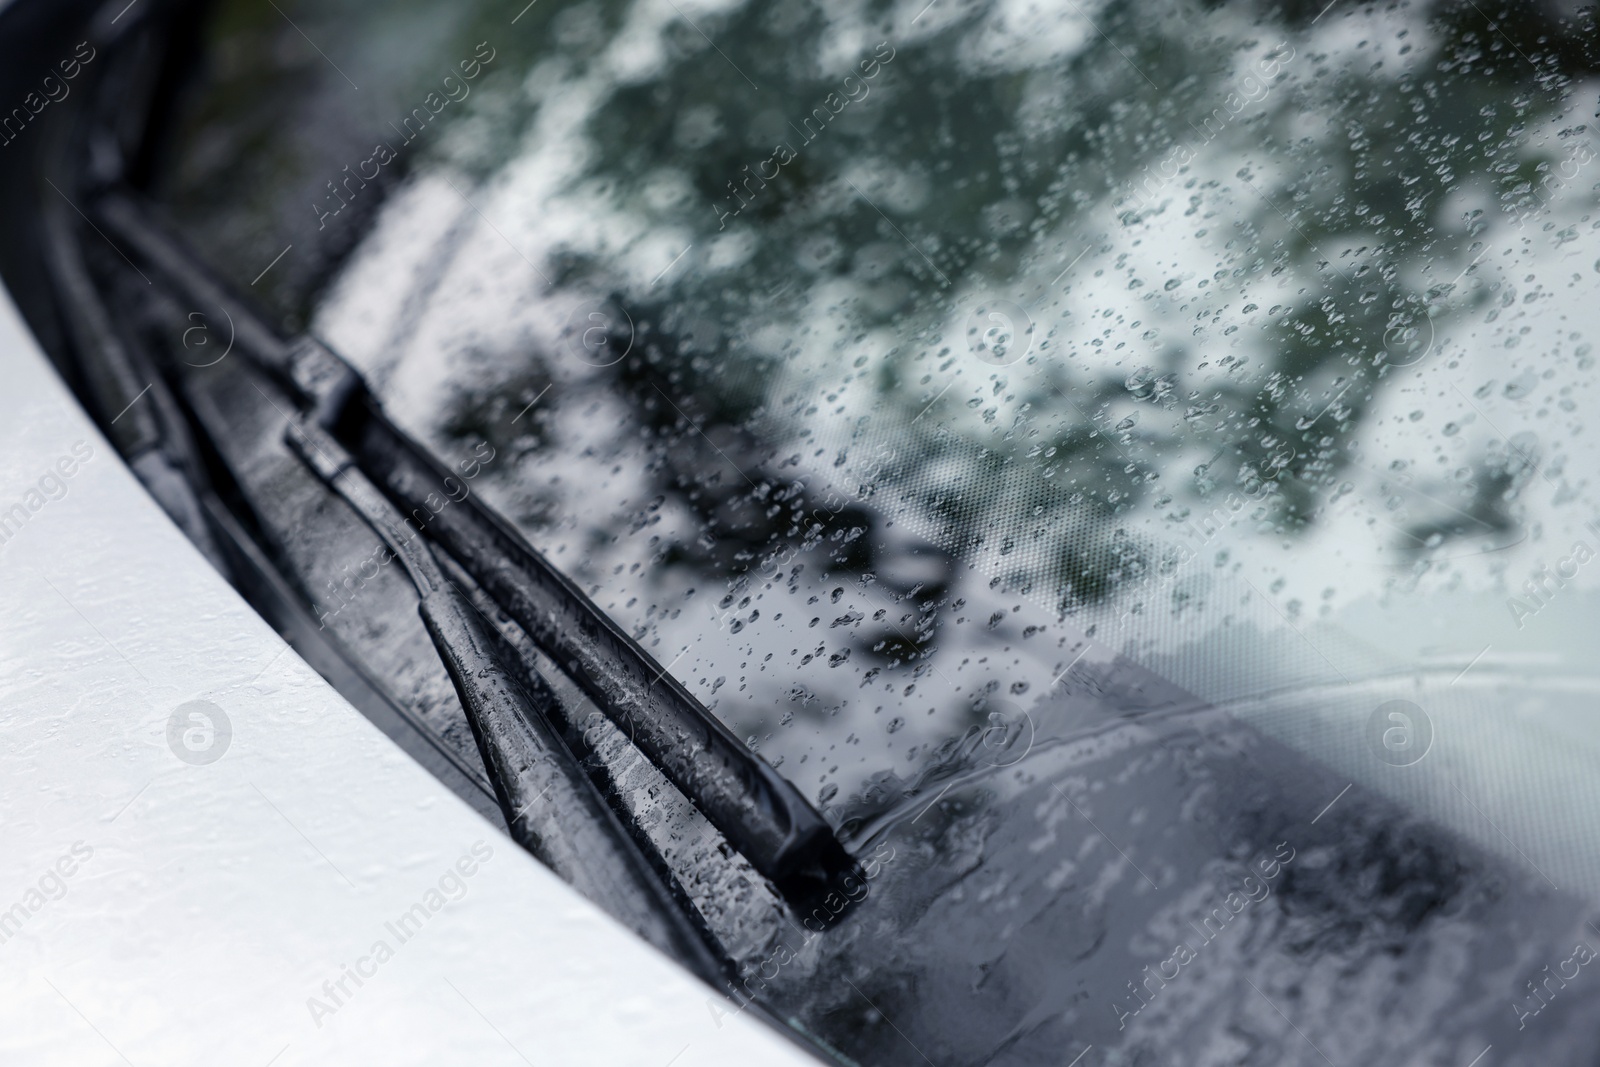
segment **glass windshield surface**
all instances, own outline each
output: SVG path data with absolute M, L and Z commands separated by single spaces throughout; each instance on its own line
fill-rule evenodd
M 208 67 L 163 180 L 163 198 L 210 258 L 293 326 L 311 329 L 364 371 L 393 415 L 445 455 L 483 437 L 508 458 L 488 472 L 487 498 L 868 854 L 893 855 L 851 942 L 773 944 L 752 961 L 764 994 L 862 1062 L 1065 1062 L 1089 1044 L 1130 1061 L 1243 1062 L 1258 1047 L 1274 1062 L 1469 1060 L 1489 1043 L 1510 1058 L 1582 1048 L 1584 910 L 1600 891 L 1595 664 L 1583 641 L 1596 622 L 1593 289 L 1599 280 L 1593 12 L 1439 4 L 813 4 L 537 3 L 260 5 L 239 0 L 218 10 Z M 1401 1010 L 1397 986 L 1427 990 Z

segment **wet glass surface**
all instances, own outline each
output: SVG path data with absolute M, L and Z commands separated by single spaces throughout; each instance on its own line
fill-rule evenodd
M 1574 940 L 1600 945 L 1582 910 L 1600 891 L 1595 660 L 1582 639 L 1595 623 L 1592 290 L 1599 279 L 1593 13 L 1529 4 L 1150 5 L 598 3 L 223 5 L 161 188 L 164 201 L 212 261 L 294 328 L 310 328 L 363 370 L 395 417 L 446 456 L 493 444 L 481 492 L 734 729 L 883 864 L 857 917 L 823 939 L 777 933 L 747 957 L 760 998 L 860 1063 L 1066 1063 L 1089 1045 L 1110 1062 L 1396 1062 L 1567 1059 L 1594 1041 Z M 1195 928 L 1192 968 L 1174 945 L 1233 892 L 1244 893 L 1226 940 Z M 1129 990 L 1164 963 L 1181 977 Z M 1537 999 L 1547 965 L 1569 982 Z

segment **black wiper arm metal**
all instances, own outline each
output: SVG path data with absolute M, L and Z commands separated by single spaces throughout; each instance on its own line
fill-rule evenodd
M 803 906 L 838 888 L 840 877 L 854 871 L 854 862 L 823 819 L 789 783 L 751 752 L 614 622 L 492 512 L 477 506 L 473 497 L 436 515 L 425 507 L 428 496 L 443 492 L 444 472 L 369 402 L 346 418 L 356 423 L 356 449 L 374 478 L 405 510 L 432 516 L 427 531 L 554 662 L 560 666 L 664 774 L 785 897 Z
M 578 890 L 597 902 L 657 947 L 689 965 L 714 986 L 732 967 L 711 953 L 704 935 L 680 910 L 552 726 L 555 697 L 537 671 L 525 664 L 494 626 L 446 576 L 418 534 L 408 534 L 399 512 L 381 495 L 332 436 L 307 419 L 290 423 L 284 438 L 292 451 L 357 513 L 401 563 L 419 596 L 418 611 L 453 683 L 495 788 L 513 838 Z
M 608 616 L 496 514 L 472 497 L 430 518 L 426 531 L 596 704 L 743 855 L 790 900 L 803 907 L 833 891 L 857 866 L 824 819 L 791 784 L 755 755 Z M 238 329 L 236 346 L 290 390 L 315 422 L 346 443 L 372 481 L 407 514 L 425 508 L 428 495 L 442 492 L 446 474 L 428 452 L 391 423 L 354 368 L 311 337 L 284 341 L 221 284 L 125 190 L 102 195 L 93 209 L 108 230 L 169 284 L 196 301 L 227 308 Z

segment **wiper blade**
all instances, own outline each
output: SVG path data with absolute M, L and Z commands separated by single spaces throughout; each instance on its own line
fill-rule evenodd
M 302 418 L 289 424 L 288 447 L 368 524 L 397 558 L 419 593 L 419 614 L 454 687 L 488 773 L 487 788 L 492 788 L 513 840 L 635 932 L 715 986 L 733 974 L 732 964 L 694 910 L 677 900 L 551 724 L 559 705 L 549 686 L 446 577 L 424 544 L 399 537 L 402 522 L 391 504 L 359 473 L 342 447 L 318 427 Z M 164 415 L 178 406 L 135 335 L 118 329 L 84 263 L 72 222 L 47 200 L 45 259 L 64 301 L 63 309 L 86 392 L 120 452 L 189 536 L 203 547 L 212 543 L 208 523 L 221 529 L 237 523 L 219 501 L 194 479 L 200 465 L 181 423 Z M 481 780 L 447 745 L 434 745 L 463 777 Z M 224 542 L 245 547 L 250 538 L 237 528 Z M 124 403 L 135 392 L 154 396 L 139 408 Z M 120 403 L 132 417 L 111 422 Z M 438 740 L 428 726 L 413 724 L 427 738 Z M 151 472 L 172 471 L 158 482 Z
M 793 903 L 806 910 L 859 871 L 823 817 L 784 779 L 745 746 L 623 630 L 496 514 L 471 497 L 429 520 L 427 532 L 513 621 L 567 674 L 756 869 Z M 105 193 L 92 209 L 105 226 L 167 283 L 195 301 L 227 309 L 236 326 L 236 347 L 286 387 L 314 423 L 345 444 L 364 472 L 406 514 L 425 508 L 427 496 L 444 492 L 445 472 L 431 455 L 390 421 L 353 367 L 312 337 L 282 340 L 243 302 L 227 291 L 127 190 Z
M 420 536 L 407 533 L 401 515 L 376 489 L 332 436 L 307 419 L 290 423 L 284 438 L 291 449 L 370 526 L 397 559 L 418 593 L 418 611 L 456 689 L 514 839 L 582 893 L 597 901 L 653 944 L 691 966 L 714 985 L 731 967 L 708 950 L 705 934 L 682 913 L 553 728 L 557 699 L 535 668 L 525 664 L 497 629 L 445 575 Z

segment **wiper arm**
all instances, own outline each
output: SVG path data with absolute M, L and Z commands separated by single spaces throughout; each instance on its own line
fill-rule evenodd
M 557 699 L 537 671 L 525 663 L 499 632 L 446 576 L 419 535 L 407 533 L 401 515 L 356 467 L 354 460 L 326 431 L 303 418 L 290 424 L 285 435 L 287 444 L 318 477 L 343 498 L 398 559 L 418 594 L 418 611 L 456 689 L 514 839 L 582 893 L 600 902 L 648 941 L 691 966 L 713 986 L 731 967 L 709 951 L 705 936 L 677 906 L 552 727 Z
M 755 868 L 790 901 L 805 910 L 858 872 L 856 865 L 823 818 L 793 787 L 746 747 L 623 630 L 496 514 L 472 497 L 432 518 L 426 531 L 631 740 Z M 93 209 L 105 226 L 165 281 L 192 300 L 226 308 L 236 327 L 236 347 L 289 389 L 312 421 L 343 442 L 374 484 L 407 514 L 424 507 L 427 496 L 443 492 L 445 473 L 428 452 L 391 423 L 354 368 L 313 338 L 280 339 L 247 305 L 229 292 L 125 190 L 101 196 Z

